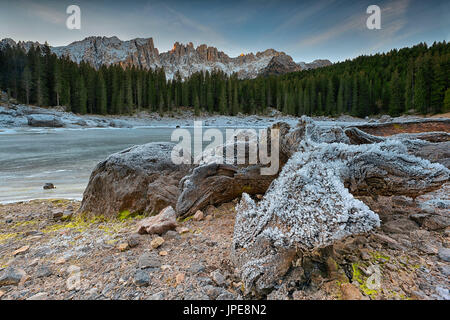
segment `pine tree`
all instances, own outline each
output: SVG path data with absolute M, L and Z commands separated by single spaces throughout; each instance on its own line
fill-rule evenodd
M 32 85 L 32 77 L 30 69 L 28 66 L 26 66 L 23 72 L 23 86 L 25 91 L 26 97 L 26 104 L 29 105 L 30 103 L 30 93 Z
M 442 112 L 446 113 L 449 112 L 450 112 L 450 88 L 448 88 L 445 93 L 445 95 L 443 104 L 443 108 Z
M 106 114 L 107 112 L 107 95 L 105 81 L 103 75 L 104 74 L 100 71 L 98 74 L 96 91 L 96 112 L 99 114 Z

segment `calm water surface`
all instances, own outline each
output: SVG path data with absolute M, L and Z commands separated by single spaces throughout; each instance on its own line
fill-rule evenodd
M 133 145 L 155 142 L 169 141 L 173 128 L 135 128 L 131 129 L 79 129 L 75 130 L 65 129 L 20 129 L 12 130 L 0 129 L 0 203 L 10 202 L 42 198 L 57 198 L 80 199 L 85 188 L 92 170 L 98 162 L 105 159 L 108 155 L 122 150 Z M 43 190 L 43 184 L 50 182 L 57 187 L 53 190 Z

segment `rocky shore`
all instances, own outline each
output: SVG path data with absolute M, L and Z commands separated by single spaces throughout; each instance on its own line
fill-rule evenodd
M 98 164 L 93 171 L 82 202 L 63 200 L 39 200 L 0 206 L 0 299 L 449 299 L 450 233 L 449 119 L 394 121 L 386 119 L 373 124 L 354 122 L 350 125 L 319 122 L 303 117 L 293 125 L 283 121 L 271 125 L 270 132 L 278 130 L 280 138 L 280 165 L 278 173 L 271 175 L 260 174 L 266 163 L 244 164 L 237 161 L 225 164 L 217 162 L 217 156 L 230 146 L 243 142 L 247 156 L 251 139 L 219 146 L 200 163 L 175 165 L 170 160 L 172 143 L 151 143 L 130 148 L 114 154 Z
M 243 299 L 245 288 L 230 260 L 230 256 L 235 217 L 235 202 L 226 203 L 217 207 L 210 206 L 202 212 L 204 217 L 179 220 L 176 229 L 165 233 L 158 247 L 160 235 L 138 234 L 135 230 L 144 217 L 94 218 L 70 216 L 81 203 L 67 200 L 37 200 L 0 206 L 0 299 L 138 299 Z M 441 190 L 424 195 L 414 201 L 405 197 L 382 198 L 374 208 L 382 220 L 381 228 L 369 235 L 353 236 L 335 243 L 333 247 L 314 251 L 287 274 L 279 288 L 268 295 L 267 299 L 449 299 L 450 252 L 448 248 L 450 238 L 448 218 L 450 185 L 446 183 Z M 369 289 L 367 280 L 379 270 L 379 288 Z M 78 270 L 80 282 L 76 282 Z

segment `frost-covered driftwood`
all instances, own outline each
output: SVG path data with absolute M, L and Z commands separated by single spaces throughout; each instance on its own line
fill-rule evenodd
M 291 149 L 295 151 L 280 173 L 278 178 L 273 181 L 263 199 L 257 204 L 248 194 L 243 194 L 241 202 L 237 205 L 237 211 L 232 250 L 232 258 L 244 281 L 246 293 L 264 294 L 269 291 L 288 270 L 296 256 L 305 250 L 326 246 L 349 235 L 367 232 L 380 225 L 378 216 L 353 195 L 383 195 L 402 194 L 414 197 L 420 194 L 437 188 L 449 179 L 449 170 L 443 166 L 408 154 L 408 149 L 402 141 L 390 140 L 371 141 L 367 144 L 353 145 L 342 129 L 336 127 L 327 129 L 321 128 L 303 118 L 298 127 L 284 134 L 284 139 L 292 142 Z

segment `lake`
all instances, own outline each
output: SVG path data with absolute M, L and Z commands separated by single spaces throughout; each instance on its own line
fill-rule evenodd
M 89 179 L 92 170 L 98 162 L 105 159 L 108 155 L 122 150 L 133 145 L 143 144 L 151 142 L 162 142 L 169 141 L 173 128 L 164 128 L 100 129 L 96 128 L 88 129 L 23 129 L 6 129 L 0 130 L 0 203 L 39 199 L 57 198 L 80 199 Z M 54 184 L 57 189 L 49 190 L 43 190 L 43 185 L 48 182 Z

